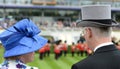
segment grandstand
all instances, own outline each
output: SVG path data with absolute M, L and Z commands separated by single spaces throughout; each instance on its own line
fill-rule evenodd
M 71 43 L 72 42 L 77 42 L 75 41 L 79 40 L 80 34 L 81 33 L 79 28 L 76 28 L 76 20 L 81 19 L 81 13 L 80 15 L 81 10 L 81 6 L 86 5 L 92 5 L 99 4 L 97 5 L 103 4 L 107 4 L 112 6 L 112 10 L 111 8 L 112 14 L 112 18 L 117 21 L 120 22 L 120 0 L 0 0 L 0 18 L 3 18 L 8 19 L 7 22 L 7 26 L 12 24 L 9 23 L 13 22 L 12 23 L 16 21 L 16 20 L 20 20 L 22 18 L 29 18 L 33 20 L 41 29 L 42 31 L 40 35 L 47 36 L 49 36 L 55 40 L 61 39 L 63 40 L 67 40 L 70 45 Z

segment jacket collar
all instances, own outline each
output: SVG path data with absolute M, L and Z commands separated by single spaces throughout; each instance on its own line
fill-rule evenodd
M 117 50 L 117 49 L 114 44 L 110 44 L 112 45 L 108 45 L 98 48 L 95 52 L 95 53 L 99 53 L 106 52 L 110 51 Z
M 96 47 L 95 46 L 94 52 L 99 48 L 105 46 L 107 46 L 113 44 L 112 42 L 105 42 L 107 43 L 103 43 L 99 45 Z

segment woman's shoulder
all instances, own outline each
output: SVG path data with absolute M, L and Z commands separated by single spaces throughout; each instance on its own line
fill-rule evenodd
M 1 64 L 0 65 L 0 69 L 20 69 L 18 68 L 23 69 L 40 69 L 36 67 L 29 66 L 18 61 L 5 61 Z
M 38 67 L 28 66 L 27 65 L 25 69 L 40 69 Z M 3 66 L 1 63 L 0 65 L 0 69 L 7 68 L 9 69 L 9 67 Z M 17 69 L 16 67 L 15 69 Z M 11 68 L 11 67 L 10 66 L 10 68 Z M 22 69 L 22 68 L 21 67 L 21 69 Z
M 34 67 L 28 66 L 24 69 L 40 69 L 38 67 Z M 3 66 L 0 64 L 0 69 L 3 69 L 8 67 Z M 14 69 L 19 69 L 17 68 L 16 68 Z M 8 68 L 8 69 L 9 69 L 10 68 Z M 22 68 L 21 67 L 21 69 L 22 69 Z

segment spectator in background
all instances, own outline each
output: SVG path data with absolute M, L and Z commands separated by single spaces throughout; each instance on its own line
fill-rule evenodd
M 76 46 L 74 42 L 72 42 L 71 49 L 71 53 L 72 57 L 74 57 L 74 53 L 75 53 Z
M 78 41 L 76 46 L 77 52 L 78 57 L 79 55 L 82 56 L 83 56 L 84 52 L 84 44 L 80 41 Z
M 38 50 L 39 49 L 44 46 L 47 42 L 48 41 L 44 38 L 40 36 L 37 35 L 41 32 L 40 31 L 39 29 L 31 20 L 27 19 L 24 19 L 20 21 L 15 24 L 6 30 L 2 33 L 0 35 L 0 39 L 5 50 L 4 55 L 5 60 L 4 61 L 0 66 L 0 69 L 39 69 L 36 67 L 32 67 L 25 64 L 31 62 L 32 62 L 34 58 L 34 51 Z
M 50 54 L 50 49 L 51 43 L 50 45 L 50 40 L 48 40 L 47 44 L 45 46 L 45 57 L 47 53 L 48 58 Z
M 79 51 L 80 49 L 80 54 L 83 58 L 84 52 L 84 42 L 81 42 L 80 40 L 80 44 Z
M 83 35 L 84 34 L 80 34 L 80 39 L 78 40 L 82 43 L 84 43 L 85 39 Z
M 112 42 L 111 39 L 111 34 L 112 30 L 111 27 L 115 26 L 119 26 L 119 24 L 112 20 L 111 17 L 111 10 L 110 6 L 106 5 L 94 5 L 90 6 L 85 6 L 81 8 L 82 16 L 82 21 L 79 21 L 77 25 L 79 27 L 83 27 L 83 30 L 84 34 L 83 32 L 87 45 L 88 43 L 89 48 L 94 51 L 93 55 L 89 56 L 85 59 L 72 65 L 72 68 L 70 69 L 120 69 L 120 52 L 115 46 Z
M 64 23 L 63 21 L 64 27 L 70 27 L 70 23 L 68 21 L 64 21 Z
M 63 53 L 63 49 L 62 40 L 58 40 L 58 45 L 57 43 L 59 50 L 60 48 L 60 52 L 59 57 L 61 57 Z
M 67 41 L 64 41 L 63 46 L 63 52 L 65 57 L 67 54 L 67 50 L 68 46 L 67 45 Z
M 85 40 L 83 44 L 84 44 L 84 52 L 87 57 L 88 55 L 88 51 L 87 53 L 88 47 L 88 46 L 86 42 Z
M 45 46 L 40 49 L 39 50 L 39 59 L 42 60 L 44 60 L 42 59 L 46 56 L 44 56 L 45 52 Z
M 62 21 L 57 21 L 57 27 L 58 29 L 62 29 L 63 27 L 64 26 Z
M 76 48 L 76 52 L 79 57 L 80 55 L 80 41 L 77 41 Z
M 56 43 L 54 44 L 54 48 L 55 58 L 57 61 L 58 59 L 61 55 L 62 51 L 61 50 L 62 45 L 61 47 L 61 40 L 60 40 L 56 41 Z
M 76 22 L 72 22 L 71 24 L 71 28 L 75 28 L 76 26 Z

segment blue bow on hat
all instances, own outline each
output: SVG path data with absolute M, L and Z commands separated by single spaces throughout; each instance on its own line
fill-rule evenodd
M 14 25 L 6 30 L 2 33 L 0 35 L 0 39 L 5 49 L 4 57 L 8 57 L 13 56 L 20 55 L 36 51 L 37 50 L 44 46 L 47 42 L 47 39 L 44 38 L 38 35 L 41 31 L 40 30 L 31 20 L 27 19 L 24 19 L 18 22 Z

